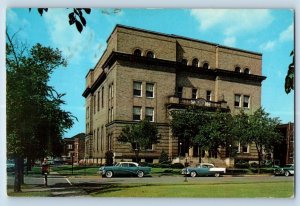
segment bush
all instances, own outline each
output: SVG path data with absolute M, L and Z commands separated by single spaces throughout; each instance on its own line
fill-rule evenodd
M 184 165 L 181 163 L 175 163 L 171 165 L 171 168 L 176 169 L 180 169 L 184 168 Z
M 169 162 L 169 157 L 167 153 L 166 153 L 163 149 L 159 158 L 159 163 L 165 163 Z
M 112 166 L 113 164 L 113 152 L 112 151 L 108 151 L 105 153 L 106 165 L 107 166 Z
M 238 168 L 249 168 L 249 166 L 250 166 L 248 161 L 242 160 L 236 160 L 235 163 L 235 167 Z

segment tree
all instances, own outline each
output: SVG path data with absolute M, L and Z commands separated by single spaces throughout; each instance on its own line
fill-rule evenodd
M 279 142 L 280 142 L 282 138 L 280 134 L 277 130 L 277 126 L 279 125 L 280 121 L 276 118 L 271 118 L 268 113 L 264 111 L 264 109 L 260 108 L 252 114 L 248 115 L 246 113 L 242 112 L 238 115 L 234 117 L 236 122 L 237 122 L 236 126 L 235 131 L 240 131 L 236 135 L 239 135 L 239 139 L 242 144 L 255 144 L 258 156 L 258 167 L 260 173 L 261 162 L 263 157 L 262 156 L 264 151 L 273 151 L 274 145 Z
M 147 120 L 143 120 L 139 122 L 134 124 L 128 125 L 123 128 L 121 133 L 118 137 L 117 139 L 119 142 L 126 143 L 130 143 L 132 148 L 135 152 L 136 160 L 138 163 L 139 151 L 145 149 L 146 149 L 153 144 L 155 144 L 159 143 L 160 135 L 158 134 L 158 130 L 156 124 L 152 123 Z
M 291 90 L 294 90 L 294 78 L 295 74 L 294 59 L 294 51 L 292 51 L 290 55 L 293 59 L 291 64 L 289 66 L 287 74 L 285 80 L 285 91 L 287 94 L 290 93 Z
M 207 119 L 205 112 L 201 109 L 197 109 L 189 108 L 185 110 L 176 110 L 171 112 L 171 116 L 172 118 L 170 124 L 173 136 L 178 139 L 178 140 L 182 145 L 182 149 L 183 149 L 182 153 L 186 153 L 190 147 L 194 146 L 195 142 L 195 137 L 199 134 L 199 130 L 205 123 Z M 201 138 L 200 135 L 199 138 Z M 200 142 L 199 140 L 198 143 Z
M 57 49 L 53 49 L 49 47 L 43 47 L 40 43 L 33 46 L 30 50 L 14 41 L 14 36 L 10 37 L 7 32 L 6 55 L 7 89 L 7 150 L 8 158 L 15 158 L 15 177 L 14 192 L 21 192 L 21 185 L 23 174 L 23 166 L 24 158 L 27 158 L 28 163 L 37 158 L 41 158 L 50 155 L 54 155 L 60 153 L 61 149 L 60 145 L 62 137 L 66 129 L 70 128 L 73 124 L 74 117 L 70 113 L 65 111 L 60 108 L 64 102 L 61 98 L 65 95 L 57 92 L 53 87 L 48 85 L 51 73 L 58 67 L 67 65 L 66 60 L 61 56 L 61 52 Z
M 231 145 L 234 140 L 231 137 L 231 123 L 232 117 L 230 113 L 224 112 L 218 110 L 214 112 L 210 112 L 200 108 L 188 108 L 190 109 L 174 111 L 171 113 L 172 119 L 170 124 L 172 131 L 174 137 L 177 137 L 180 142 L 183 143 L 185 152 L 192 146 L 198 146 L 202 149 L 212 150 L 218 153 L 218 149 L 220 146 L 225 147 Z M 201 154 L 200 156 L 200 162 L 201 160 Z
M 85 27 L 87 22 L 84 16 L 83 10 L 86 14 L 90 14 L 91 13 L 91 9 L 89 8 L 73 8 L 73 11 L 68 14 L 69 24 L 71 25 L 75 25 L 78 31 L 79 32 L 81 33 L 83 29 L 83 27 Z M 119 13 L 122 10 L 117 8 L 115 9 L 102 9 L 102 13 L 107 15 Z M 48 12 L 48 8 L 38 8 L 37 10 L 41 16 L 42 16 L 44 12 Z M 29 13 L 31 10 L 31 8 L 29 8 Z
M 168 163 L 169 161 L 169 157 L 167 153 L 163 150 L 162 149 L 159 159 L 159 163 Z

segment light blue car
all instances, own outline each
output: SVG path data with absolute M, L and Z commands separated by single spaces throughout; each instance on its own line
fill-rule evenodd
M 105 177 L 110 178 L 114 176 L 133 176 L 142 177 L 145 175 L 146 175 L 150 174 L 151 170 L 151 167 L 142 167 L 137 164 L 139 163 L 131 162 L 120 162 L 113 166 L 103 166 L 99 168 L 99 174 L 100 174 Z
M 213 165 L 214 164 L 206 163 L 201 163 L 199 166 L 195 167 L 191 167 L 183 168 L 182 170 L 182 174 L 184 175 L 188 175 L 192 177 L 201 176 L 213 176 L 218 177 L 221 175 L 226 173 L 226 168 L 218 168 Z

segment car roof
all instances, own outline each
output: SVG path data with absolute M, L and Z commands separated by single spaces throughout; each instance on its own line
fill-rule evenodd
M 138 165 L 138 163 L 134 162 L 118 162 L 122 164 L 124 163 L 128 163 Z

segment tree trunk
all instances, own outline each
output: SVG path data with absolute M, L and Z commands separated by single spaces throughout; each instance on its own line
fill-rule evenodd
M 22 180 L 23 176 L 23 158 L 19 157 L 16 157 L 15 160 L 15 173 L 14 188 L 14 192 L 21 192 L 21 186 L 23 179 Z

